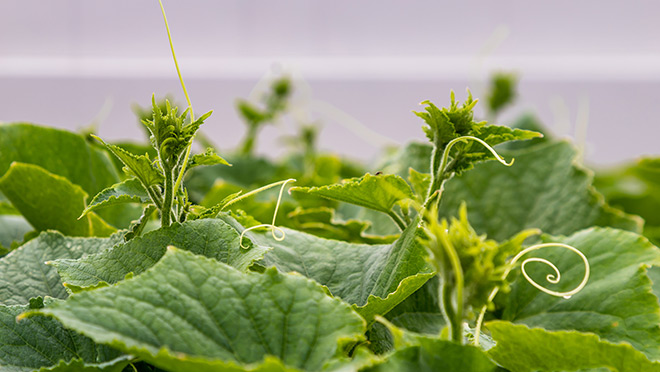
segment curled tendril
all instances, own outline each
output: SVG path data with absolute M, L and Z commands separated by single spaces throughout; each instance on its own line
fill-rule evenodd
M 446 146 L 443 154 L 442 161 L 441 165 L 439 169 L 442 171 L 444 171 L 447 165 L 449 154 L 452 147 L 459 142 L 467 143 L 469 141 L 475 141 L 479 143 L 485 147 L 496 159 L 499 162 L 507 167 L 513 165 L 515 159 L 513 159 L 509 162 L 506 162 L 503 157 L 498 154 L 495 149 L 483 140 L 473 136 L 461 136 L 450 141 Z
M 285 239 L 285 233 L 283 229 L 275 225 L 277 213 L 280 205 L 284 189 L 287 183 L 297 181 L 294 179 L 289 179 L 282 182 L 278 197 L 274 211 L 272 223 L 270 224 L 262 224 L 250 227 L 245 229 L 240 235 L 239 240 L 239 244 L 241 248 L 245 249 L 249 249 L 249 247 L 243 245 L 243 240 L 246 233 L 251 230 L 264 227 L 270 227 L 272 236 L 276 241 L 281 241 Z M 279 236 L 274 232 L 278 231 L 280 235 Z
M 555 274 L 546 275 L 546 280 L 552 284 L 556 284 L 560 282 L 561 278 L 561 274 L 558 268 L 551 262 L 545 259 L 535 257 L 524 260 L 521 265 L 521 270 L 524 277 L 532 286 L 545 293 L 550 295 L 567 299 L 579 292 L 586 286 L 590 275 L 590 265 L 585 255 L 575 247 L 566 244 L 558 243 L 543 243 L 526 248 L 513 257 L 508 267 L 502 277 L 502 281 L 506 278 L 517 262 L 520 258 L 529 252 L 548 247 L 558 247 L 567 249 L 577 254 L 582 260 L 585 266 L 585 271 L 583 279 L 578 286 L 572 290 L 563 292 L 554 291 L 546 288 L 534 281 L 529 275 L 525 269 L 526 264 L 533 262 L 538 262 L 543 263 L 551 267 Z M 488 305 L 484 305 L 480 312 L 475 329 L 474 341 L 475 345 L 479 345 L 479 336 L 486 310 Z M 487 303 L 491 303 L 499 290 L 499 287 L 495 287 L 492 291 L 488 298 Z

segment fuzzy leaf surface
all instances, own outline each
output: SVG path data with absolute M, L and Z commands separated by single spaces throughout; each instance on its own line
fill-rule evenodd
M 158 366 L 173 371 L 198 370 L 187 367 L 198 367 L 195 363 L 203 359 L 230 367 L 245 367 L 261 362 L 267 356 L 275 356 L 289 366 L 307 370 L 319 370 L 325 362 L 337 353 L 342 343 L 359 340 L 365 329 L 364 321 L 347 305 L 338 300 L 328 297 L 321 286 L 301 276 L 280 274 L 273 268 L 262 274 L 243 273 L 223 263 L 174 248 L 169 248 L 162 260 L 141 275 L 113 286 L 79 294 L 66 301 L 41 309 L 38 313 L 55 317 L 69 328 L 83 332 L 97 342 L 108 344 Z
M 414 224 L 404 231 L 399 239 L 392 244 L 382 245 L 353 244 L 341 241 L 325 239 L 293 230 L 285 229 L 286 236 L 283 241 L 276 241 L 267 233 L 249 235 L 261 244 L 274 248 L 265 255 L 264 263 L 267 267 L 273 265 L 283 272 L 297 272 L 328 287 L 332 294 L 341 298 L 348 303 L 356 305 L 356 310 L 370 322 L 376 314 L 384 314 L 420 287 L 434 274 L 425 259 L 426 251 L 417 241 L 418 232 Z
M 115 230 L 96 215 L 89 215 L 79 220 L 78 218 L 85 207 L 85 199 L 87 195 L 83 189 L 63 177 L 55 175 L 36 165 L 20 163 L 14 163 L 0 180 L 0 190 L 21 213 L 30 224 L 40 231 L 50 229 L 58 230 L 66 235 L 75 236 L 108 236 Z
M 132 273 L 136 275 L 143 272 L 161 259 L 169 245 L 173 245 L 194 253 L 217 259 L 245 272 L 253 262 L 262 258 L 267 248 L 252 244 L 250 249 L 244 249 L 239 246 L 239 236 L 237 232 L 222 220 L 214 219 L 200 219 L 170 226 L 153 231 L 122 244 L 117 245 L 108 250 L 76 260 L 58 260 L 53 263 L 65 283 L 73 289 L 77 287 L 82 288 L 95 286 L 102 282 L 112 284 L 123 280 L 127 275 Z M 251 246 L 248 240 L 244 238 L 244 245 Z
M 90 195 L 94 195 L 106 187 L 120 181 L 110 158 L 106 152 L 89 145 L 82 136 L 64 130 L 42 127 L 30 124 L 17 123 L 0 125 L 0 175 L 4 174 L 9 168 L 12 162 L 18 162 L 38 165 L 49 172 L 63 177 L 78 185 Z
M 41 317 L 16 321 L 17 316 L 24 312 L 36 308 L 29 305 L 6 306 L 0 305 L 0 372 L 27 372 L 44 368 L 44 371 L 89 371 L 120 372 L 127 363 L 126 358 L 120 357 L 121 353 L 106 346 L 98 345 L 88 338 L 65 328 L 55 319 Z M 33 303 L 39 302 L 43 306 L 42 299 L 35 299 Z M 105 366 L 99 363 L 107 363 Z
M 660 359 L 660 306 L 657 298 L 652 291 L 652 284 L 646 273 L 647 265 L 660 263 L 660 250 L 638 234 L 607 228 L 593 228 L 581 231 L 567 238 L 554 238 L 544 237 L 546 241 L 565 243 L 578 249 L 588 258 L 591 268 L 589 282 L 583 290 L 568 299 L 551 296 L 535 289 L 521 275 L 512 283 L 510 292 L 503 303 L 503 319 L 533 327 L 541 327 L 548 330 L 572 330 L 595 333 L 602 339 L 615 343 L 628 342 L 652 359 Z M 552 272 L 549 267 L 541 263 L 531 263 L 526 266 L 527 273 L 538 283 L 552 290 L 564 291 L 574 289 L 583 278 L 584 264 L 576 254 L 560 248 L 547 248 L 527 254 L 524 258 L 541 256 L 556 265 L 561 272 L 561 281 L 555 285 L 548 284 L 544 277 Z
M 84 215 L 96 209 L 118 204 L 131 203 L 147 203 L 151 202 L 151 199 L 139 180 L 136 178 L 131 178 L 106 188 L 95 196 L 83 212 Z
M 137 177 L 143 185 L 147 186 L 158 185 L 162 183 L 164 179 L 162 174 L 152 163 L 152 161 L 147 154 L 143 155 L 138 155 L 131 153 L 120 147 L 106 143 L 98 137 L 94 137 L 106 146 L 125 166 L 125 170 L 129 173 Z
M 470 222 L 477 232 L 488 234 L 488 237 L 499 241 L 507 239 L 518 232 L 528 228 L 538 228 L 549 234 L 569 234 L 578 230 L 592 226 L 610 226 L 638 232 L 641 230 L 640 220 L 611 208 L 604 203 L 602 196 L 595 191 L 591 185 L 591 174 L 575 164 L 576 152 L 572 146 L 564 141 L 532 148 L 526 151 L 501 153 L 506 158 L 515 158 L 515 164 L 509 168 L 495 162 L 483 163 L 476 166 L 474 170 L 452 179 L 447 183 L 441 203 L 441 215 L 445 217 L 456 214 L 462 201 L 466 201 L 470 218 Z
M 39 236 L 0 259 L 0 305 L 23 305 L 28 303 L 30 298 L 41 296 L 48 296 L 62 299 L 67 297 L 67 293 L 62 284 L 55 268 L 46 264 L 47 261 L 66 258 L 76 259 L 88 254 L 96 253 L 108 248 L 121 240 L 121 235 L 114 235 L 109 238 L 76 238 L 66 237 L 56 232 L 42 232 Z
M 495 321 L 486 323 L 497 344 L 489 353 L 494 360 L 512 372 L 553 371 L 574 371 L 604 367 L 611 371 L 624 372 L 636 372 L 640 371 L 651 372 L 660 371 L 660 363 L 651 361 L 642 353 L 625 343 L 614 343 L 603 340 L 594 334 L 582 333 L 575 331 L 549 331 L 539 328 L 531 329 L 524 325 L 516 325 L 502 321 Z
M 394 175 L 379 175 L 373 176 L 367 173 L 362 177 L 349 179 L 345 180 L 338 184 L 319 187 L 292 187 L 291 192 L 302 192 L 330 199 L 357 205 L 382 212 L 387 213 L 392 209 L 397 202 L 407 199 L 413 199 L 414 195 L 409 185 L 401 177 Z
M 224 159 L 218 155 L 211 149 L 209 148 L 204 153 L 200 154 L 196 154 L 191 157 L 188 167 L 188 170 L 198 166 L 207 166 L 219 164 L 230 166 L 230 164 Z

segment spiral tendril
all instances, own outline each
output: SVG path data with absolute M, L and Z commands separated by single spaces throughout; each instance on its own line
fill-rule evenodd
M 245 235 L 248 231 L 253 230 L 258 228 L 269 227 L 271 230 L 272 237 L 277 241 L 281 241 L 284 240 L 286 235 L 283 229 L 275 225 L 277 214 L 282 198 L 285 187 L 289 182 L 295 182 L 295 179 L 288 179 L 282 183 L 274 211 L 272 223 L 270 224 L 262 224 L 249 227 L 242 231 L 239 238 L 239 244 L 241 248 L 245 249 L 249 249 L 249 247 L 243 245 L 243 240 Z M 276 234 L 276 230 L 280 234 L 279 236 Z
M 554 274 L 548 274 L 545 278 L 550 284 L 556 284 L 560 282 L 561 278 L 561 274 L 558 268 L 551 262 L 546 259 L 535 257 L 529 258 L 523 261 L 521 265 L 521 271 L 526 280 L 533 286 L 544 293 L 554 296 L 568 299 L 582 290 L 587 284 L 590 274 L 590 265 L 585 255 L 575 247 L 561 243 L 542 243 L 526 248 L 513 257 L 508 267 L 502 277 L 502 281 L 506 278 L 520 258 L 529 252 L 548 247 L 558 247 L 567 249 L 577 254 L 583 261 L 585 268 L 584 276 L 579 285 L 572 290 L 563 292 L 555 291 L 546 288 L 539 284 L 530 277 L 525 268 L 528 263 L 533 262 L 539 262 L 548 265 L 554 272 Z M 479 345 L 479 338 L 480 332 L 487 307 L 485 304 L 480 312 L 475 329 L 474 341 L 475 345 Z M 491 303 L 499 290 L 499 287 L 495 287 L 489 295 L 487 303 Z

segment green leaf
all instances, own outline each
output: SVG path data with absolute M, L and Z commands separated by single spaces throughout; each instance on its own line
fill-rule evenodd
M 545 237 L 545 241 L 560 242 L 577 248 L 588 258 L 591 268 L 591 275 L 585 288 L 569 299 L 554 297 L 539 291 L 520 276 L 511 286 L 511 291 L 502 303 L 503 308 L 502 319 L 524 324 L 532 327 L 541 327 L 550 330 L 572 330 L 595 333 L 602 339 L 615 343 L 628 342 L 652 359 L 660 359 L 660 306 L 657 298 L 652 291 L 652 284 L 645 273 L 647 265 L 660 263 L 660 251 L 641 236 L 633 233 L 611 229 L 593 228 L 578 232 L 567 238 L 555 238 Z M 545 265 L 540 263 L 531 263 L 526 266 L 527 273 L 538 283 L 552 290 L 564 291 L 574 289 L 584 277 L 584 263 L 577 255 L 560 248 L 546 248 L 524 257 L 542 257 L 556 265 L 560 271 L 562 280 L 556 285 L 547 284 L 545 277 L 553 271 Z
M 90 372 L 94 371 L 119 372 L 128 364 L 129 357 L 123 356 L 118 352 L 106 346 L 96 345 L 92 340 L 73 331 L 64 328 L 57 320 L 41 317 L 16 321 L 17 316 L 26 311 L 37 309 L 44 304 L 40 298 L 31 305 L 11 306 L 0 305 L 0 371 L 27 372 L 41 369 L 45 371 L 81 371 Z
M 110 158 L 106 152 L 89 145 L 82 136 L 62 130 L 21 123 L 0 125 L 0 175 L 4 174 L 13 162 L 18 162 L 38 165 L 51 173 L 61 176 L 78 185 L 90 195 L 94 195 L 106 187 L 120 181 Z
M 94 197 L 82 214 L 83 216 L 92 211 L 101 208 L 113 205 L 128 203 L 147 203 L 151 202 L 151 199 L 139 180 L 136 178 L 131 178 L 106 188 Z
M 188 169 L 191 169 L 195 167 L 204 165 L 206 166 L 220 164 L 231 166 L 226 160 L 216 154 L 214 150 L 209 147 L 204 153 L 200 154 L 196 154 L 192 156 L 188 165 Z
M 649 372 L 660 371 L 660 363 L 651 361 L 643 354 L 628 344 L 622 343 L 617 344 L 603 340 L 593 334 L 582 333 L 575 331 L 557 331 L 553 332 L 538 328 L 531 329 L 524 325 L 516 325 L 502 321 L 494 321 L 486 324 L 497 344 L 488 352 L 495 361 L 512 372 L 553 371 L 573 371 L 603 367 L 619 372 L 635 372 L 642 371 Z
M 254 240 L 273 249 L 264 256 L 264 264 L 268 266 L 274 265 L 282 272 L 297 272 L 326 286 L 333 295 L 341 298 L 348 303 L 356 305 L 356 309 L 370 323 L 375 315 L 384 314 L 424 284 L 433 274 L 425 259 L 426 251 L 417 241 L 418 234 L 415 223 L 405 230 L 397 241 L 389 245 L 376 245 L 354 244 L 333 240 L 328 240 L 293 230 L 284 229 L 286 235 L 284 241 L 276 241 L 267 233 L 248 234 Z
M 250 243 L 246 238 L 243 243 L 251 249 L 239 248 L 239 234 L 224 221 L 216 219 L 202 219 L 173 225 L 153 231 L 95 255 L 90 255 L 77 260 L 57 260 L 53 262 L 66 285 L 73 290 L 107 284 L 117 283 L 131 273 L 136 275 L 143 272 L 160 260 L 165 253 L 167 246 L 174 245 L 186 250 L 222 261 L 240 270 L 245 271 L 257 260 L 261 259 L 268 248 Z
M 396 351 L 392 354 L 388 356 L 387 360 L 383 363 L 364 370 L 370 372 L 391 372 L 426 371 L 450 371 L 473 372 L 492 372 L 496 371 L 496 367 L 484 352 L 473 346 L 456 344 L 450 341 L 427 338 L 419 338 L 419 345 L 407 347 Z
M 339 184 L 317 187 L 291 187 L 291 193 L 296 192 L 307 193 L 330 199 L 353 204 L 361 206 L 385 213 L 389 213 L 397 202 L 408 199 L 414 198 L 413 192 L 408 184 L 401 177 L 394 175 L 379 175 L 373 176 L 367 172 L 363 177 L 344 180 Z
M 65 237 L 56 232 L 43 232 L 37 237 L 0 259 L 0 305 L 22 305 L 28 303 L 29 299 L 38 296 L 48 296 L 62 299 L 67 297 L 67 293 L 62 284 L 55 268 L 44 263 L 48 261 L 63 258 L 76 259 L 88 254 L 96 253 L 108 248 L 122 240 L 118 233 L 110 238 L 75 238 Z
M 402 177 L 408 177 L 410 168 L 423 173 L 429 173 L 431 169 L 431 159 L 433 148 L 430 144 L 426 143 L 410 142 L 405 145 L 393 153 L 386 156 L 382 162 L 377 168 L 385 174 L 396 174 Z
M 143 155 L 136 155 L 129 152 L 120 147 L 106 143 L 98 137 L 92 136 L 97 140 L 104 144 L 125 166 L 125 171 L 132 175 L 136 176 L 145 187 L 156 185 L 159 185 L 163 182 L 164 178 L 160 170 L 155 167 L 147 154 Z
M 63 177 L 52 174 L 40 167 L 32 164 L 14 163 L 0 180 L 0 190 L 22 214 L 30 224 L 40 231 L 50 229 L 55 229 L 66 235 L 77 236 L 108 236 L 115 230 L 95 215 L 89 215 L 81 219 L 77 219 L 85 207 L 86 192 Z
M 323 238 L 330 239 L 340 240 L 352 243 L 381 244 L 385 244 L 390 243 L 397 239 L 397 235 L 384 236 L 370 235 L 364 233 L 371 223 L 369 222 L 354 220 L 343 221 L 335 219 L 335 210 L 327 207 L 321 207 L 302 209 L 300 207 L 286 215 L 290 219 L 289 226 L 297 230 L 309 233 Z
M 23 241 L 23 237 L 29 232 L 33 230 L 32 226 L 25 220 L 25 218 L 19 215 L 0 215 L 0 247 L 4 247 L 8 250 L 15 242 L 19 243 Z M 1 252 L 0 256 L 2 256 Z
M 535 147 L 527 151 L 502 154 L 507 158 L 515 157 L 515 164 L 509 168 L 495 162 L 479 164 L 474 170 L 448 181 L 441 202 L 441 216 L 448 216 L 455 213 L 463 201 L 467 202 L 470 222 L 477 232 L 488 234 L 489 238 L 502 241 L 527 228 L 538 228 L 549 234 L 567 234 L 591 226 L 611 226 L 633 231 L 640 231 L 640 220 L 612 209 L 604 203 L 603 198 L 591 186 L 591 174 L 574 163 L 576 152 L 570 144 L 562 142 Z
M 319 370 L 325 362 L 340 351 L 342 346 L 360 340 L 365 330 L 364 321 L 341 301 L 328 297 L 321 286 L 300 276 L 280 274 L 273 268 L 262 274 L 240 272 L 223 263 L 174 248 L 168 248 L 168 252 L 153 268 L 138 276 L 113 286 L 75 295 L 68 300 L 31 313 L 53 316 L 69 328 L 83 332 L 97 342 L 111 345 L 157 366 L 171 371 L 212 370 L 245 370 L 264 360 L 268 356 L 275 356 L 288 366 L 309 370 Z M 274 359 L 268 359 L 266 363 L 274 364 Z
M 423 204 L 431 182 L 431 178 L 430 174 L 426 173 L 421 173 L 412 168 L 409 168 L 409 173 L 408 180 L 412 187 L 417 197 L 417 201 L 421 204 Z

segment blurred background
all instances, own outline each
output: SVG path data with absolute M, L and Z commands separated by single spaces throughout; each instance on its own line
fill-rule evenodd
M 429 98 L 439 106 L 448 105 L 450 88 L 463 101 L 467 87 L 480 98 L 493 71 L 514 72 L 519 78 L 519 96 L 515 105 L 498 116 L 498 124 L 506 124 L 525 112 L 534 112 L 555 135 L 572 137 L 583 149 L 588 164 L 607 165 L 649 154 L 660 154 L 660 122 L 660 3 L 656 1 L 605 2 L 556 0 L 551 2 L 501 1 L 444 2 L 440 1 L 318 1 L 296 0 L 274 1 L 168 1 L 164 1 L 180 66 L 197 115 L 212 109 L 214 113 L 203 128 L 221 152 L 236 147 L 245 130 L 235 107 L 237 97 L 256 101 L 273 76 L 289 75 L 294 81 L 293 117 L 266 128 L 260 137 L 259 153 L 277 154 L 282 145 L 276 139 L 295 130 L 298 123 L 321 123 L 320 147 L 361 159 L 373 159 L 383 146 L 422 138 L 421 121 L 410 112 L 421 108 L 418 103 Z M 173 64 L 160 8 L 156 0 L 86 1 L 82 0 L 36 1 L 3 0 L 0 4 L 0 122 L 25 121 L 75 130 L 95 123 L 101 136 L 111 140 L 143 138 L 131 104 L 149 105 L 152 93 L 160 97 L 170 94 L 181 105 L 186 105 Z

